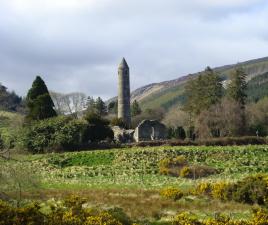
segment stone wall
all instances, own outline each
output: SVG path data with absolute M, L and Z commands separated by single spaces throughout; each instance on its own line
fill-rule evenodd
M 114 133 L 114 139 L 116 142 L 123 143 L 129 143 L 133 142 L 134 130 L 127 130 L 123 128 L 120 128 L 119 126 L 116 126 L 112 127 L 112 129 Z

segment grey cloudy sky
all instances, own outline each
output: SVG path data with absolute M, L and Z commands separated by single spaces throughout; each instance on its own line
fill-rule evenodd
M 131 86 L 132 90 L 146 84 L 177 78 L 184 75 L 202 70 L 208 65 L 213 67 L 261 57 L 268 56 L 268 0 L 262 0 L 98 0 L 0 0 L 0 82 L 21 95 L 25 95 L 36 75 L 41 75 L 51 90 L 62 92 L 69 92 L 80 91 L 92 96 L 100 96 L 106 99 L 116 95 L 117 81 L 117 66 L 123 56 L 127 59 L 131 72 Z

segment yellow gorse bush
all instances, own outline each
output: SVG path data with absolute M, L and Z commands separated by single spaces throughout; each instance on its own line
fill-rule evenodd
M 203 224 L 199 221 L 197 216 L 188 212 L 184 212 L 182 213 L 181 213 L 175 216 L 175 217 L 172 224 L 175 225 L 201 225 Z
M 200 221 L 196 215 L 188 212 L 186 213 L 184 212 L 179 214 L 174 217 L 172 224 L 175 225 L 267 225 L 268 223 L 268 214 L 267 210 L 259 209 L 254 212 L 253 217 L 249 220 L 234 220 L 229 217 L 225 215 L 218 215 L 217 217 L 213 218 L 209 218 L 202 221 Z
M 163 197 L 168 198 L 166 199 L 171 199 L 175 201 L 178 200 L 183 197 L 183 193 L 180 189 L 171 187 L 163 189 L 160 191 L 160 195 Z
M 211 197 L 215 199 L 224 200 L 233 200 L 239 202 L 251 204 L 268 205 L 268 176 L 264 174 L 254 174 L 256 175 L 251 175 L 242 179 L 232 183 L 224 181 L 214 182 L 215 183 L 203 182 L 199 183 L 192 192 L 193 194 L 198 195 L 206 195 Z
M 122 223 L 117 220 L 111 215 L 107 212 L 102 212 L 97 215 L 93 216 L 91 216 L 87 217 L 85 223 L 83 224 L 88 225 L 123 225 Z
M 193 192 L 193 194 L 200 195 L 210 195 L 212 188 L 212 184 L 208 182 L 202 182 L 198 184 Z
M 85 209 L 79 203 L 72 201 L 77 198 L 71 195 L 70 199 L 66 200 L 66 204 L 64 207 L 54 208 L 50 213 L 46 215 L 41 213 L 39 204 L 31 204 L 27 206 L 18 208 L 13 207 L 6 203 L 0 200 L 0 225 L 49 225 L 53 225 L 57 224 L 62 225 L 124 225 L 114 216 L 110 213 L 106 211 L 99 210 Z
M 225 200 L 227 200 L 228 196 L 227 195 L 226 189 L 228 188 L 230 184 L 223 181 L 219 182 L 212 184 L 211 193 L 212 197 L 216 199 Z
M 180 170 L 180 172 L 179 176 L 185 178 L 186 178 L 190 177 L 192 172 L 190 167 L 186 166 L 184 167 Z

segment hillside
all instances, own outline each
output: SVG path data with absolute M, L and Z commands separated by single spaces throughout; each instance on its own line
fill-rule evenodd
M 252 79 L 248 82 L 248 89 L 247 94 L 249 97 L 249 101 L 253 101 L 255 102 L 264 97 L 264 96 L 268 96 L 268 73 L 264 73 L 264 74 L 257 76 Z
M 179 78 L 174 80 L 166 81 L 159 83 L 155 83 L 144 86 L 133 91 L 131 94 L 132 101 L 135 100 L 139 101 L 143 108 L 155 108 L 162 107 L 166 109 L 179 104 L 183 102 L 184 98 L 183 94 L 184 88 L 185 83 L 190 79 L 198 75 L 200 73 L 193 73 L 195 74 L 190 74 Z M 248 81 L 254 78 L 264 74 L 268 72 L 268 57 L 247 61 L 239 63 L 245 70 L 248 75 Z M 224 80 L 228 79 L 231 72 L 238 64 L 233 64 L 214 68 L 214 70 L 218 72 Z M 255 88 L 251 85 L 249 85 L 250 88 Z M 249 90 L 249 94 L 254 93 Z M 252 99 L 251 95 L 249 99 Z

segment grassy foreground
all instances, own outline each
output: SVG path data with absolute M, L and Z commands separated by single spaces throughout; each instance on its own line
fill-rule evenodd
M 190 147 L 173 147 L 166 146 L 162 147 L 154 147 L 119 149 L 47 154 L 37 155 L 14 155 L 15 160 L 7 161 L 1 160 L 0 165 L 7 165 L 19 169 L 37 178 L 40 182 L 36 191 L 24 190 L 23 197 L 30 199 L 41 199 L 45 201 L 52 198 L 61 199 L 70 194 L 77 194 L 86 198 L 90 206 L 105 208 L 114 207 L 120 207 L 132 218 L 141 220 L 160 221 L 168 220 L 178 212 L 189 211 L 195 213 L 201 218 L 212 216 L 219 212 L 227 214 L 233 218 L 246 219 L 251 216 L 251 210 L 253 206 L 234 202 L 226 202 L 202 196 L 186 196 L 177 201 L 162 198 L 159 194 L 159 190 L 166 187 L 178 187 L 182 190 L 186 191 L 202 182 L 235 181 L 252 174 L 261 173 L 268 174 L 268 146 L 241 146 L 219 147 Z M 219 170 L 218 174 L 199 179 L 190 179 L 163 175 L 159 174 L 159 161 L 165 158 L 171 158 L 184 155 L 191 165 L 205 165 Z
M 70 189 L 85 188 L 135 188 L 152 189 L 176 185 L 174 186 L 186 187 L 191 186 L 195 183 L 200 181 L 200 179 L 194 180 L 160 175 L 158 164 L 160 160 L 169 157 L 175 157 L 181 155 L 185 156 L 188 161 L 193 164 L 207 165 L 219 170 L 219 174 L 201 179 L 206 180 L 215 181 L 221 179 L 239 179 L 250 174 L 261 173 L 268 173 L 268 146 L 241 146 L 219 147 L 172 147 L 167 146 L 163 147 L 139 148 L 89 151 L 64 153 L 60 154 L 57 153 L 37 155 L 19 155 L 15 157 L 20 161 L 12 161 L 9 163 L 16 164 L 23 162 L 24 168 L 30 168 L 35 174 L 41 178 L 42 187 L 62 189 L 69 187 Z

